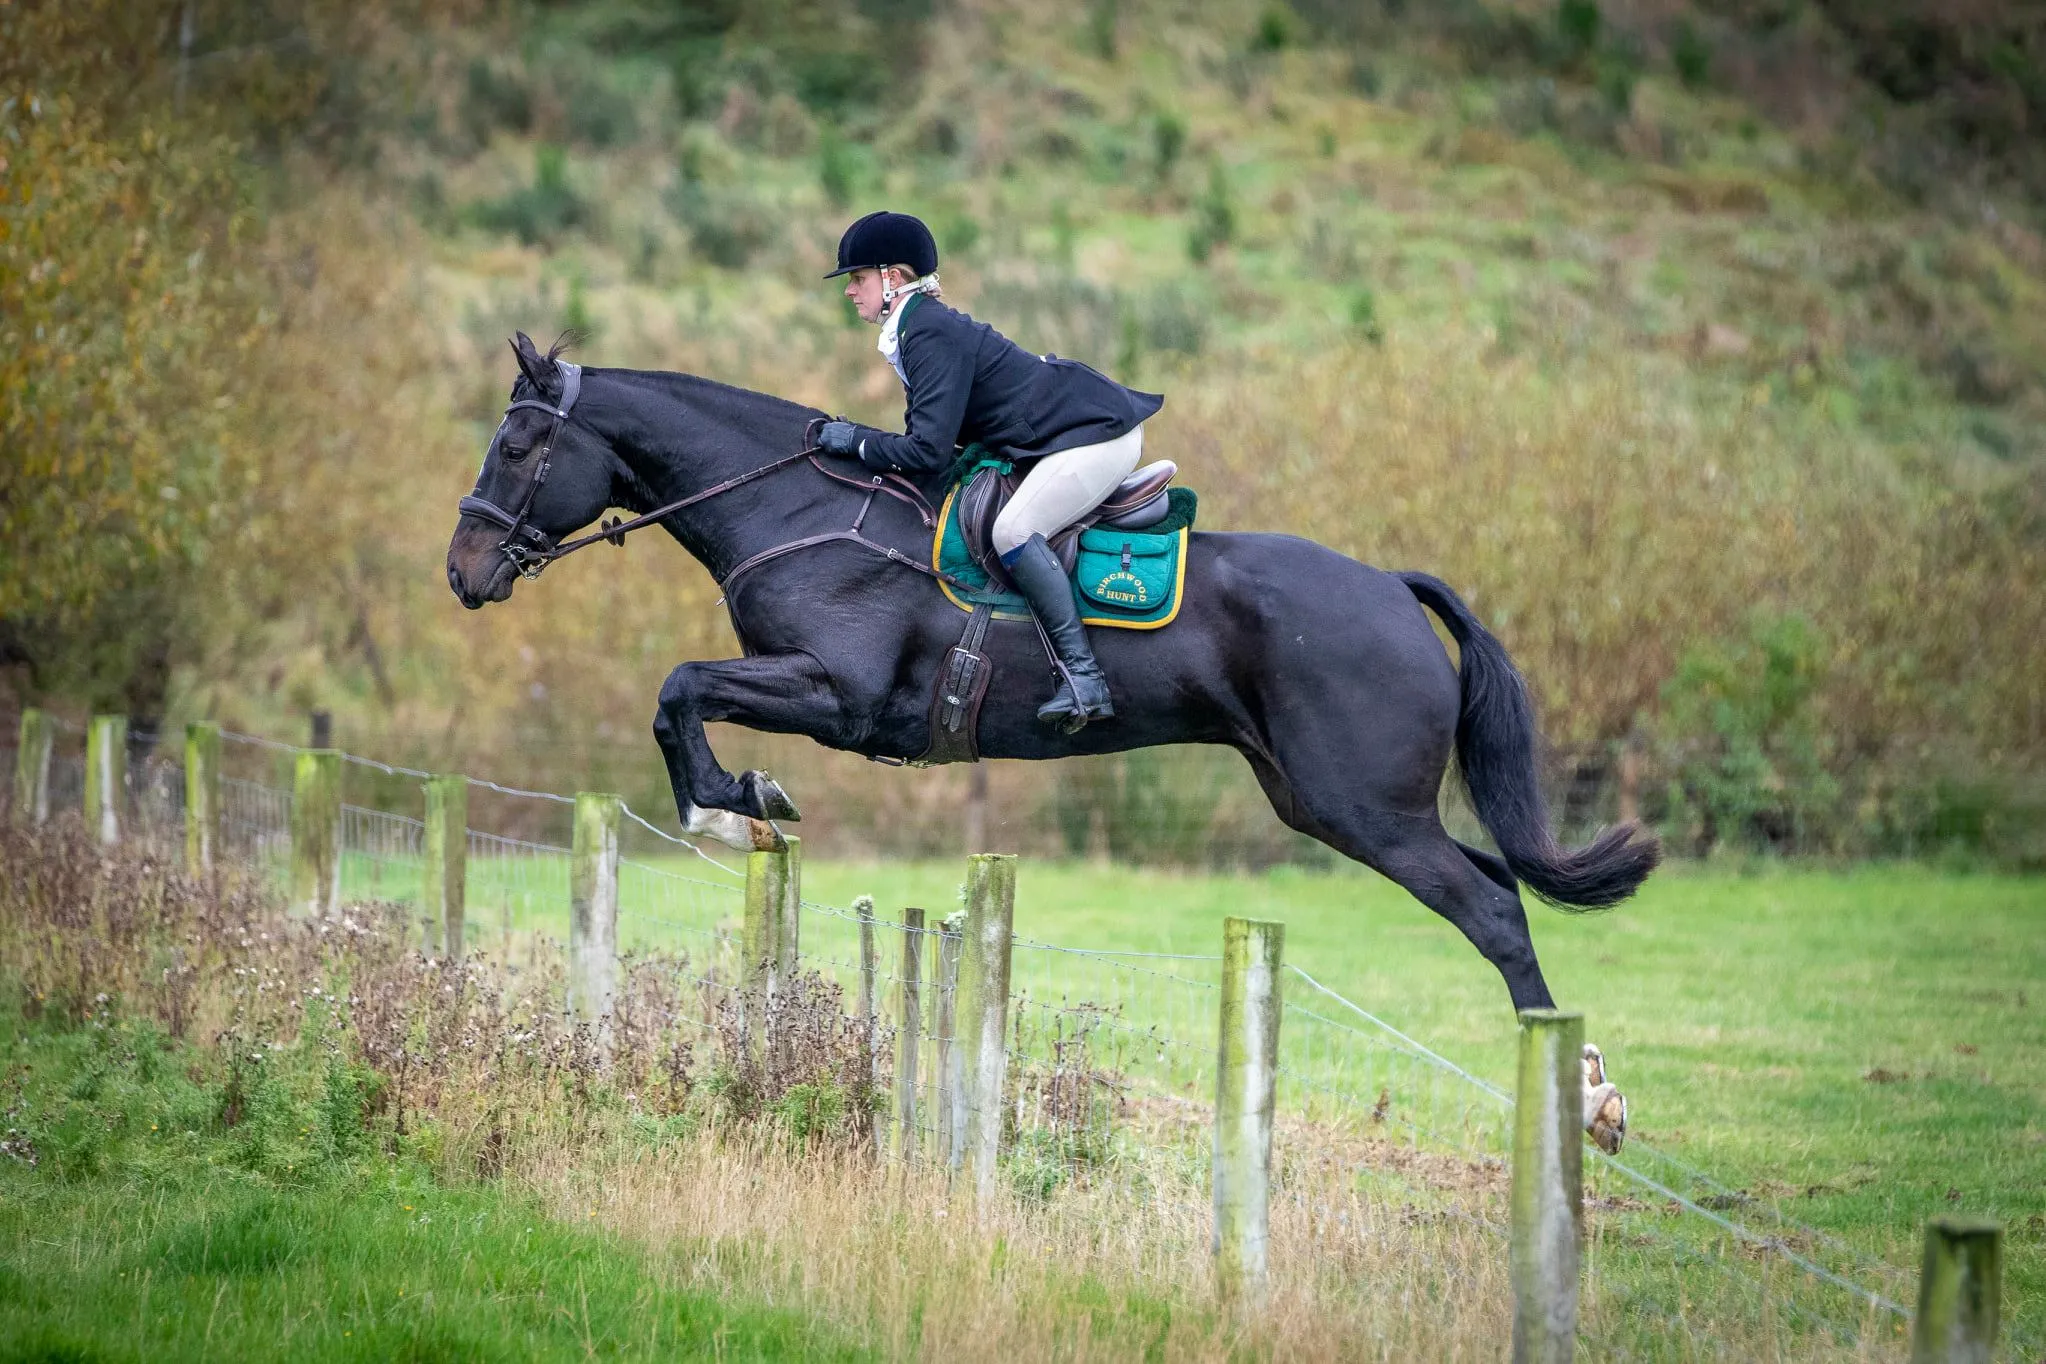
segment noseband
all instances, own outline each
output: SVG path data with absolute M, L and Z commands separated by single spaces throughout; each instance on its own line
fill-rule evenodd
M 556 359 L 564 381 L 559 405 L 538 399 L 516 400 L 507 406 L 491 448 L 496 451 L 502 441 L 505 425 L 513 412 L 526 408 L 548 412 L 553 419 L 540 452 L 536 472 L 515 516 L 479 495 L 463 496 L 458 505 L 459 514 L 473 515 L 505 528 L 507 533 L 499 548 L 523 578 L 536 579 L 548 562 L 566 552 L 549 535 L 525 523 L 535 500 L 549 475 L 552 449 L 580 394 L 582 371 L 579 365 Z

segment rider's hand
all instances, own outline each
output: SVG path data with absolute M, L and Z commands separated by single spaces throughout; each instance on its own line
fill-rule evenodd
M 841 455 L 851 455 L 856 453 L 859 443 L 858 428 L 854 423 L 841 420 L 824 422 L 817 439 L 819 448 L 829 453 Z

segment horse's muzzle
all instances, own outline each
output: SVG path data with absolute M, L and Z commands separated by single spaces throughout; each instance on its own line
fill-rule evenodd
M 490 602 L 503 601 L 510 596 L 519 573 L 500 547 L 498 534 L 481 527 L 457 529 L 446 558 L 446 575 L 451 590 L 466 608 L 475 610 Z

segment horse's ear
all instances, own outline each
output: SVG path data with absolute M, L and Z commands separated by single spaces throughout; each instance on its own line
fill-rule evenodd
M 552 396 L 558 393 L 561 383 L 559 370 L 548 358 L 539 353 L 531 339 L 523 331 L 515 333 L 515 339 L 510 343 L 521 371 L 532 385 L 543 393 Z

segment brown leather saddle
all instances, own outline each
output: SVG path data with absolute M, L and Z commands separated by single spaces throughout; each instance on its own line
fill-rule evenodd
M 1169 509 L 1168 488 L 1178 471 L 1175 461 L 1159 459 L 1134 471 L 1095 509 L 1048 541 L 1069 574 L 1073 571 L 1081 532 L 1096 525 L 1135 531 L 1143 530 L 1163 520 Z M 1014 591 L 992 542 L 994 523 L 1022 480 L 1022 472 L 1004 473 L 993 466 L 981 468 L 961 488 L 957 501 L 960 528 L 966 550 L 999 589 Z

